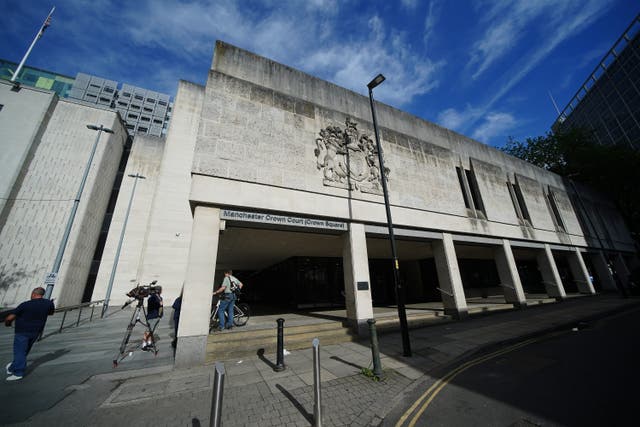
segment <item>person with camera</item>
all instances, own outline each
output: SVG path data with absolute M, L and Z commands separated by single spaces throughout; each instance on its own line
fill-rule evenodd
M 13 321 L 16 320 L 13 350 L 13 361 L 6 365 L 7 381 L 12 381 L 21 380 L 25 374 L 27 361 L 27 356 L 33 345 L 44 329 L 47 317 L 54 314 L 55 307 L 51 300 L 43 298 L 46 289 L 38 287 L 32 291 L 30 300 L 22 303 L 5 318 L 5 326 L 10 327 Z
M 244 285 L 232 274 L 232 270 L 228 270 L 224 272 L 224 279 L 220 287 L 212 295 L 220 295 L 221 302 L 218 313 L 219 321 L 219 332 L 226 328 L 227 329 L 232 329 L 233 327 L 234 310 L 236 298 L 235 292 L 239 291 Z
M 147 303 L 147 320 L 149 323 L 149 330 L 144 333 L 142 346 L 142 350 L 145 351 L 152 349 L 154 343 L 153 334 L 163 315 L 163 299 L 161 295 L 162 290 L 162 286 L 155 286 L 154 291 L 150 293 Z M 155 319 L 154 327 L 151 327 L 151 321 Z

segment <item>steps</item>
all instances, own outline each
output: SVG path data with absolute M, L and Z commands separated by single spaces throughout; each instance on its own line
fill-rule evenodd
M 241 327 L 236 327 L 230 331 L 216 332 L 209 335 L 206 351 L 206 363 L 212 363 L 216 361 L 234 359 L 257 354 L 259 350 L 263 349 L 265 353 L 275 353 L 277 349 L 277 328 L 247 330 L 243 331 Z M 286 326 L 284 330 L 284 349 L 291 350 L 310 348 L 313 338 L 319 338 L 323 345 L 329 345 L 358 340 L 358 335 L 353 334 L 349 328 L 344 326 L 342 322 L 334 321 L 325 322 L 298 326 Z
M 453 320 L 453 316 L 446 315 L 441 312 L 434 312 L 411 314 L 407 315 L 407 322 L 409 329 L 413 329 L 423 327 Z M 376 329 L 378 333 L 382 333 L 398 331 L 400 327 L 397 315 L 394 316 L 384 317 L 376 319 Z

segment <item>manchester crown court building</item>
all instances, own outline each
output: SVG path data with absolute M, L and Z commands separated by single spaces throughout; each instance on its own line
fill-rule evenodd
M 298 309 L 345 306 L 349 326 L 361 334 L 375 307 L 396 304 L 382 177 L 386 175 L 402 284 L 408 304 L 438 302 L 446 313 L 462 319 L 468 314 L 468 299 L 492 296 L 516 307 L 526 307 L 528 298 L 541 295 L 562 300 L 569 294 L 591 294 L 624 285 L 635 256 L 634 244 L 618 211 L 606 197 L 481 143 L 381 103 L 376 108 L 385 171 L 380 169 L 369 98 L 223 42 L 217 42 L 206 86 L 180 81 L 166 138 L 136 135 L 128 159 L 91 299 L 98 300 L 110 295 L 112 306 L 126 300 L 125 294 L 136 284 L 158 279 L 167 302 L 184 293 L 176 362 L 184 366 L 205 361 L 212 288 L 220 283 L 224 269 L 233 269 L 246 285 L 246 299 L 285 312 Z M 82 295 L 85 281 L 58 281 L 54 294 Z M 84 106 L 86 113 L 121 129 L 116 117 Z M 111 136 L 115 159 L 122 150 L 117 133 Z M 28 291 L 12 290 L 17 302 Z M 62 275 L 75 261 L 63 261 Z M 71 244 L 82 237 L 72 230 Z M 64 107 L 74 111 L 82 108 L 74 104 Z M 127 178 L 138 173 L 147 179 Z

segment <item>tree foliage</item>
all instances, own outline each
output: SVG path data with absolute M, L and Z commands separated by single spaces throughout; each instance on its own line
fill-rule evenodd
M 588 133 L 580 129 L 574 129 L 565 133 L 548 133 L 544 136 L 528 138 L 523 143 L 510 138 L 502 150 L 507 153 L 550 171 L 583 183 L 605 194 L 617 204 L 619 210 L 625 219 L 636 241 L 640 241 L 640 153 L 625 145 L 601 145 L 593 141 Z

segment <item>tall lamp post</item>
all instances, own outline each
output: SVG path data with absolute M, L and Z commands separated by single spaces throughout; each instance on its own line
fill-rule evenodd
M 89 159 L 85 168 L 81 182 L 73 204 L 72 210 L 67 223 L 54 263 L 52 270 L 46 280 L 46 289 L 44 298 L 50 299 L 52 294 L 53 290 L 62 261 L 70 233 L 78 207 L 80 200 L 88 175 L 97 146 L 102 132 L 113 134 L 112 130 L 101 125 L 97 126 L 88 124 L 86 128 L 98 131 Z
M 411 354 L 410 343 L 404 298 L 404 293 L 399 276 L 399 263 L 397 255 L 393 226 L 389 201 L 385 170 L 381 147 L 379 137 L 373 94 L 373 89 L 383 82 L 385 78 L 382 74 L 378 74 L 372 81 L 367 84 L 373 121 L 379 163 L 380 165 L 381 177 L 387 220 L 388 229 L 392 253 L 394 285 L 399 316 L 403 348 L 403 355 L 410 358 Z
M 126 212 L 119 240 L 111 273 L 109 280 L 104 302 L 103 305 L 101 317 L 103 318 L 108 308 L 109 302 L 118 262 L 128 220 L 135 192 L 138 179 L 146 179 L 146 177 L 137 173 L 135 174 L 130 174 L 127 176 L 134 178 L 134 182 L 130 198 Z

